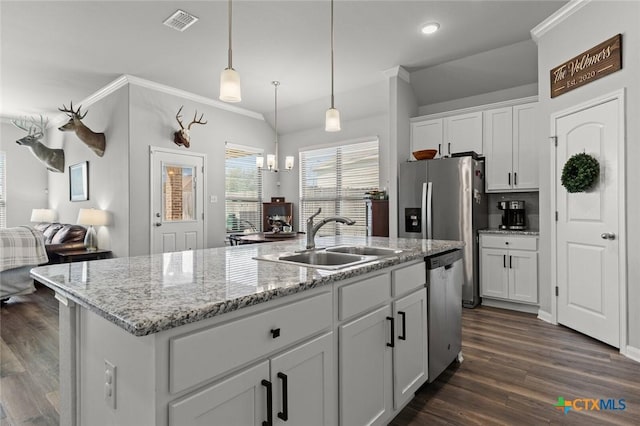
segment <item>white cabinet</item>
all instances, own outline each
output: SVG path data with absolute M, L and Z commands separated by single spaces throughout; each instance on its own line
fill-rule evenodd
M 441 118 L 411 121 L 411 150 L 414 151 L 428 149 L 434 149 L 438 150 L 438 156 L 449 156 L 455 153 L 474 151 L 479 154 L 483 153 L 482 111 Z
M 486 157 L 486 192 L 530 191 L 538 189 L 538 154 L 534 138 L 535 132 L 535 119 L 537 103 L 526 104 L 488 110 L 484 112 L 484 145 Z
M 480 276 L 481 294 L 483 298 L 491 298 L 505 300 L 519 303 L 536 304 L 538 300 L 538 285 L 537 236 L 502 236 L 481 234 L 480 239 L 481 274 Z

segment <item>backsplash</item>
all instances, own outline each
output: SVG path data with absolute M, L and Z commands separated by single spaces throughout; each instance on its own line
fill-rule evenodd
M 487 194 L 488 204 L 488 221 L 490 229 L 497 229 L 501 223 L 502 211 L 497 208 L 498 201 L 513 200 L 521 200 L 525 202 L 526 222 L 527 230 L 534 231 L 539 231 L 539 192 L 513 192 L 511 193 L 491 193 Z

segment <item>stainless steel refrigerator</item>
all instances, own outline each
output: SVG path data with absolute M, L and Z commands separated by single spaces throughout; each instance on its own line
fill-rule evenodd
M 486 228 L 488 223 L 487 202 L 484 190 L 484 161 L 475 159 L 470 156 L 459 157 L 408 162 L 400 164 L 398 193 L 399 199 L 399 236 L 406 238 L 417 238 L 443 240 L 460 240 L 466 243 L 464 250 L 464 282 L 462 292 L 463 306 L 474 307 L 479 303 L 479 253 L 477 231 Z

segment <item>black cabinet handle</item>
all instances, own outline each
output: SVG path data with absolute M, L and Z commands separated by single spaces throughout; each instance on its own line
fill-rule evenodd
M 402 335 L 397 338 L 400 340 L 406 340 L 406 313 L 399 310 L 398 315 L 402 317 Z
M 270 332 L 272 334 L 272 338 L 274 338 L 274 339 L 280 336 L 280 328 L 275 328 L 277 329 L 271 329 Z
M 506 255 L 503 255 L 503 268 L 506 268 Z
M 511 173 L 508 173 L 508 185 L 511 185 Z
M 510 254 L 509 259 L 509 268 L 512 269 L 512 257 Z
M 517 172 L 514 172 L 514 185 L 517 185 Z
M 395 333 L 395 321 L 394 317 L 387 317 L 385 318 L 391 322 L 390 329 L 391 330 L 390 335 L 391 339 L 391 343 L 387 343 L 386 346 L 391 347 L 393 348 L 395 345 L 394 341 L 395 341 L 394 337 Z
M 284 421 L 288 421 L 288 379 L 287 375 L 281 372 L 277 372 L 277 377 L 282 380 L 282 412 L 278 412 L 277 417 Z
M 438 144 L 438 153 L 442 158 L 441 144 Z
M 273 426 L 272 410 L 273 406 L 272 389 L 272 384 L 270 381 L 263 379 L 261 382 L 262 385 L 266 387 L 267 395 L 267 421 L 262 421 L 262 426 Z
M 448 154 L 451 155 L 451 144 L 449 141 L 448 146 Z

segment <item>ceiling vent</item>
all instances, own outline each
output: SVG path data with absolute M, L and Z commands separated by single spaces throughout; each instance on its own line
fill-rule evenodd
M 198 18 L 182 10 L 177 10 L 176 12 L 166 19 L 163 23 L 167 26 L 181 32 L 185 31 L 189 27 L 195 23 L 198 19 Z

